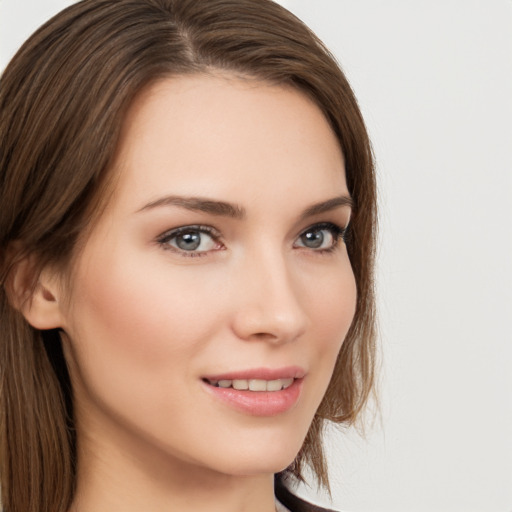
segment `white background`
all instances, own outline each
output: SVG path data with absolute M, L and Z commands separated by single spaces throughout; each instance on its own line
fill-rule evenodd
M 381 385 L 382 418 L 363 439 L 353 432 L 335 433 L 328 438 L 333 490 L 332 507 L 353 512 L 512 512 L 512 35 L 512 2 L 508 0 L 284 0 L 280 1 L 310 25 L 335 53 L 355 90 L 368 125 L 377 157 L 380 188 L 381 223 L 378 279 L 382 362 Z M 71 2 L 60 0 L 0 0 L 0 68 L 4 67 L 17 46 L 50 15 Z M 305 496 L 314 497 L 314 489 L 304 489 Z M 322 503 L 329 504 L 324 495 L 315 497 Z

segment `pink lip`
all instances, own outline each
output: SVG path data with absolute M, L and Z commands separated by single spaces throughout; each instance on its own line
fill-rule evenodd
M 276 369 L 264 368 L 258 368 L 236 371 L 229 372 L 221 374 L 211 375 L 204 376 L 204 379 L 211 381 L 245 379 L 252 379 L 271 380 L 292 378 L 297 379 L 302 379 L 306 373 L 300 366 L 290 366 Z
M 203 378 L 204 389 L 225 404 L 241 412 L 254 416 L 274 416 L 290 410 L 297 402 L 301 393 L 305 372 L 301 367 L 287 367 L 286 368 L 274 369 L 262 368 L 224 373 Z M 277 379 L 295 378 L 293 384 L 288 388 L 273 392 L 261 391 L 238 390 L 231 388 L 222 388 L 211 385 L 207 381 L 246 379 L 277 380 Z

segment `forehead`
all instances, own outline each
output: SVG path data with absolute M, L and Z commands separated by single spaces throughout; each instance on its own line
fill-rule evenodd
M 211 196 L 238 200 L 264 193 L 266 197 L 282 201 L 282 193 L 291 192 L 306 195 L 320 195 L 346 192 L 343 158 L 337 139 L 321 111 L 306 95 L 291 87 L 272 85 L 251 79 L 243 79 L 230 76 L 193 75 L 165 79 L 154 84 L 140 94 L 127 113 L 114 166 L 119 174 L 118 189 L 125 199 L 133 203 L 151 200 L 164 193 Z M 303 198 L 309 202 L 318 198 Z

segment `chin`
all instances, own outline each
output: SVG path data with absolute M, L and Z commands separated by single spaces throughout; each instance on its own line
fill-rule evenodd
M 215 465 L 220 472 L 237 476 L 252 476 L 277 473 L 285 469 L 291 465 L 303 445 L 303 436 L 289 436 L 284 437 L 277 437 L 271 441 L 260 439 L 254 442 L 240 444 L 234 440 L 230 450 L 229 448 L 219 457 L 218 449 L 215 457 Z

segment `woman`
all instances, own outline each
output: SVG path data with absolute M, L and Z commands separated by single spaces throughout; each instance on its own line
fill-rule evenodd
M 318 510 L 296 498 L 284 486 L 285 477 L 302 478 L 305 465 L 310 465 L 322 485 L 329 486 L 320 439 L 325 420 L 351 424 L 363 409 L 373 385 L 374 343 L 372 275 L 375 231 L 375 189 L 371 148 L 353 92 L 330 54 L 298 19 L 269 0 L 84 0 L 59 13 L 28 40 L 5 70 L 0 86 L 1 185 L 0 189 L 1 341 L 1 483 L 4 509 L 9 512 L 138 510 Z

